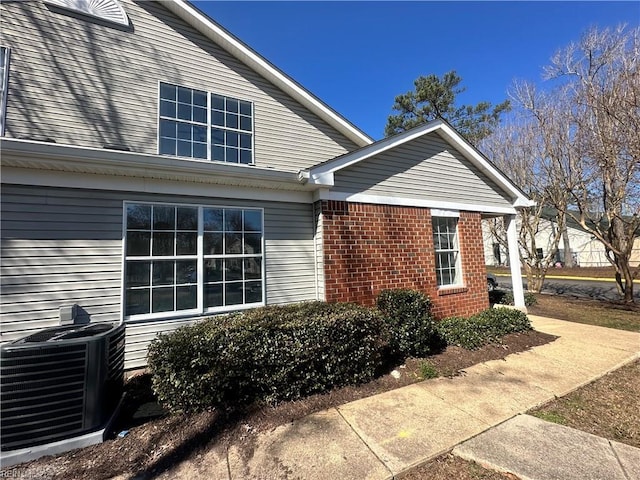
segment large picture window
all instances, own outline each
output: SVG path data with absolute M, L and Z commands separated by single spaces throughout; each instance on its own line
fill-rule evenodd
M 194 314 L 228 310 L 263 304 L 264 281 L 263 266 L 263 212 L 259 209 L 137 203 L 125 203 L 125 318 L 152 318 L 183 314 Z
M 253 103 L 208 92 L 160 82 L 159 103 L 159 154 L 206 159 L 232 163 L 249 164 L 253 163 Z
M 457 231 L 458 218 L 454 217 L 438 217 L 434 216 L 432 221 L 433 227 L 433 234 L 435 250 L 437 283 L 438 286 L 462 285 L 461 277 L 460 256 Z

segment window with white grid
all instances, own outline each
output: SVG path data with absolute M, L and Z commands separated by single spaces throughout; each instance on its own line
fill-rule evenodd
M 436 263 L 437 286 L 445 286 L 462 285 L 460 262 L 460 256 L 457 230 L 458 218 L 454 217 L 433 217 L 432 221 L 433 225 L 433 233 Z
M 204 159 L 231 163 L 248 164 L 253 163 L 253 103 L 204 91 L 160 82 L 159 103 L 159 154 Z
M 258 306 L 264 304 L 263 233 L 263 213 L 261 209 L 139 203 L 125 203 L 125 317 L 129 319 L 157 318 L 175 315 L 198 314 Z

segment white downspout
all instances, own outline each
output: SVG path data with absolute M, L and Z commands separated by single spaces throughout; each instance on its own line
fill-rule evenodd
M 516 215 L 505 215 L 505 222 L 507 226 L 507 237 L 509 256 L 509 261 L 511 273 L 513 293 L 514 303 L 515 307 L 526 312 L 526 308 L 524 300 L 524 294 L 521 270 L 521 266 L 519 252 L 519 247 L 517 238 Z
M 314 232 L 313 230 L 313 253 L 314 257 L 313 260 L 314 264 L 315 292 L 315 299 L 320 301 L 319 288 L 319 282 L 318 247 L 318 228 L 321 220 L 320 217 L 322 215 L 321 210 L 317 213 L 314 202 L 312 209 L 313 219 Z

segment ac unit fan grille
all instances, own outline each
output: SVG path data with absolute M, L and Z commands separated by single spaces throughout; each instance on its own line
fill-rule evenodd
M 0 402 L 2 406 L 2 416 L 1 433 L 2 450 L 10 449 L 15 446 L 43 444 L 65 436 L 70 432 L 81 431 L 83 427 L 83 409 L 85 393 L 85 369 L 87 350 L 87 344 L 77 344 L 58 348 L 50 346 L 3 351 L 2 362 L 0 369 L 2 376 L 1 383 Z
M 125 325 L 96 324 L 83 327 L 54 327 L 1 347 L 0 352 L 0 407 L 2 414 L 0 425 L 0 450 L 6 451 L 35 446 L 69 438 L 103 428 L 117 406 L 123 391 Z

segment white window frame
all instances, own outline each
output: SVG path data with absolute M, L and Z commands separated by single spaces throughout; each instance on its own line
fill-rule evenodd
M 204 161 L 204 160 L 241 165 L 255 165 L 255 107 L 254 102 L 202 89 L 189 87 L 169 82 L 159 81 L 157 94 L 158 104 L 157 127 L 157 150 L 159 155 L 172 156 Z M 206 128 L 206 157 L 178 155 L 177 143 L 175 155 L 170 153 L 162 153 L 162 137 L 161 126 L 163 121 L 171 121 L 180 124 Z M 201 121 L 180 119 L 178 113 L 174 116 L 162 115 L 162 101 L 172 101 L 162 98 L 162 85 L 181 88 L 201 93 L 206 95 L 206 121 Z M 237 128 L 213 124 L 212 111 L 214 110 L 222 112 L 226 119 L 226 114 L 237 115 L 239 122 L 243 118 L 249 118 L 250 124 L 250 130 L 242 129 L 240 123 Z M 222 131 L 225 138 L 223 144 L 218 144 L 224 151 L 224 159 L 214 158 L 214 146 L 212 133 L 214 129 Z M 224 99 L 225 105 L 224 110 L 213 109 L 213 97 L 220 97 Z M 239 112 L 227 111 L 227 101 L 238 101 Z M 238 145 L 227 144 L 227 134 L 238 135 Z M 237 161 L 231 161 L 227 159 L 227 150 L 237 151 L 238 156 Z M 250 114 L 240 113 L 240 103 L 249 104 L 250 108 Z M 242 136 L 250 136 L 250 147 L 240 145 Z M 250 152 L 250 162 L 241 161 L 242 152 Z M 176 135 L 176 143 L 180 139 Z M 181 104 L 176 98 L 176 104 Z M 192 138 L 191 144 L 195 143 Z
M 122 280 L 122 318 L 127 321 L 162 319 L 198 316 L 208 314 L 214 314 L 247 309 L 264 306 L 266 302 L 265 238 L 264 233 L 264 209 L 257 207 L 192 204 L 140 201 L 123 201 Z M 193 283 L 197 289 L 197 299 L 196 308 L 151 313 L 153 300 L 150 294 L 149 303 L 149 313 L 127 315 L 127 292 L 132 288 L 127 285 L 127 261 L 151 262 L 165 261 L 188 260 L 196 260 L 197 278 Z M 127 208 L 132 205 L 180 207 L 197 208 L 198 227 L 197 234 L 197 246 L 195 255 L 181 255 L 153 256 L 153 244 L 151 243 L 149 255 L 127 255 Z M 260 301 L 248 303 L 244 303 L 211 307 L 205 307 L 204 297 L 205 293 L 204 262 L 208 259 L 247 259 L 259 257 L 261 264 L 260 278 L 247 280 L 261 282 L 261 292 Z M 241 210 L 260 212 L 261 219 L 260 232 L 260 254 L 228 254 L 224 252 L 224 246 L 222 253 L 207 255 L 204 251 L 204 209 Z M 233 283 L 244 284 L 248 282 L 244 277 L 241 281 L 228 281 L 224 279 L 220 282 L 224 296 L 226 284 Z M 153 290 L 152 280 L 150 280 L 149 291 Z M 153 224 L 148 232 L 153 233 Z M 174 229 L 165 231 L 177 231 L 177 224 Z M 174 275 L 174 282 L 172 286 L 176 287 Z M 146 289 L 144 285 L 138 289 Z M 176 300 L 174 295 L 174 308 Z
M 463 286 L 463 279 L 461 263 L 461 256 L 459 240 L 459 212 L 444 210 L 432 210 L 432 223 L 435 259 L 436 275 L 436 280 L 438 289 L 458 288 Z M 437 234 L 441 232 L 441 220 L 448 222 L 455 221 L 451 248 L 440 248 L 437 239 Z M 442 272 L 447 271 L 454 274 L 454 283 L 444 283 Z M 447 260 L 447 265 L 442 267 L 442 258 L 448 258 L 452 253 L 454 256 L 454 263 L 452 266 Z M 451 233 L 448 225 L 445 234 L 450 235 Z
M 5 131 L 7 103 L 8 85 L 9 74 L 10 56 L 10 47 L 0 46 L 0 50 L 4 52 L 3 58 L 0 59 L 0 136 L 4 136 Z

